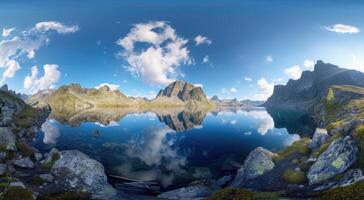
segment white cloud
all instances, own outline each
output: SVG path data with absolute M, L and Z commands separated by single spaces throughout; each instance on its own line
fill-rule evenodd
M 52 120 L 46 120 L 46 122 L 42 124 L 41 130 L 44 134 L 43 143 L 48 144 L 53 144 L 53 145 L 57 143 L 58 137 L 59 139 L 60 133 L 58 127 L 55 125 L 54 125 Z
M 198 46 L 202 44 L 204 44 L 211 45 L 212 43 L 213 42 L 206 37 L 199 35 L 195 37 L 194 40 L 196 44 L 196 46 Z
M 266 61 L 269 62 L 273 62 L 273 57 L 271 55 L 267 55 L 269 56 L 266 56 Z
M 310 71 L 313 71 L 314 69 L 314 65 L 315 65 L 314 61 L 310 60 L 305 60 L 303 65 L 305 68 L 306 69 Z
M 250 77 L 244 77 L 244 80 L 250 82 L 254 80 Z
M 60 34 L 73 33 L 79 30 L 78 26 L 75 25 L 71 26 L 67 26 L 59 22 L 53 21 L 47 21 L 45 22 L 40 22 L 36 24 L 34 29 L 40 31 L 48 31 L 53 30 L 59 33 Z
M 59 33 L 63 34 L 76 31 L 75 26 L 67 26 L 62 24 L 58 22 L 40 22 L 30 29 L 21 32 L 21 34 L 12 38 L 0 41 L 0 68 L 4 68 L 4 73 L 3 73 L 1 82 L 4 82 L 6 78 L 12 78 L 21 67 L 19 63 L 24 54 L 28 59 L 32 59 L 35 57 L 35 53 L 40 47 L 49 43 L 49 39 L 47 34 L 46 34 L 48 30 L 55 30 Z
M 118 90 L 118 89 L 120 85 L 105 83 L 103 83 L 99 85 L 94 88 L 98 89 L 104 86 L 108 86 L 110 89 L 111 90 Z
M 230 87 L 230 92 L 235 93 L 237 92 L 237 89 L 233 87 L 231 89 Z
M 302 73 L 302 72 L 301 68 L 297 65 L 293 66 L 284 70 L 284 73 L 288 75 L 291 79 L 296 80 L 300 78 Z
M 274 84 L 273 83 L 269 83 L 265 78 L 262 78 L 257 81 L 258 90 L 259 89 L 261 93 L 255 94 L 253 95 L 252 99 L 255 100 L 265 100 L 273 94 L 274 86 Z
M 3 28 L 2 35 L 4 37 L 8 37 L 11 33 L 12 32 L 15 30 L 15 27 L 7 29 Z
M 38 70 L 37 66 L 32 67 L 31 74 L 32 75 L 27 75 L 24 80 L 24 88 L 28 93 L 33 94 L 39 91 L 39 90 L 43 90 L 48 89 L 54 86 L 55 83 L 60 79 L 61 73 L 58 69 L 58 65 L 52 64 L 47 64 L 43 66 L 44 70 L 44 74 L 43 76 L 38 78 Z
M 178 36 L 175 31 L 170 25 L 163 21 L 156 21 L 154 22 L 135 24 L 128 34 L 124 37 L 119 39 L 116 43 L 124 49 L 118 54 L 125 59 L 128 64 L 127 68 L 133 75 L 141 77 L 146 82 L 153 85 L 157 84 L 166 85 L 174 81 L 177 76 L 181 75 L 178 68 L 183 64 L 191 64 L 191 60 L 189 56 L 189 51 L 185 45 L 186 45 L 188 41 Z M 135 46 L 136 43 L 142 43 L 147 45 L 147 47 L 136 49 Z
M 209 56 L 205 56 L 202 61 L 202 63 L 208 63 L 209 61 Z
M 327 27 L 325 27 L 326 30 L 330 30 L 329 31 L 338 33 L 343 34 L 350 34 L 359 33 L 360 31 L 360 29 L 354 26 L 342 24 L 335 24 L 335 25 Z
M 197 83 L 193 85 L 196 87 L 200 87 L 203 88 L 203 84 Z

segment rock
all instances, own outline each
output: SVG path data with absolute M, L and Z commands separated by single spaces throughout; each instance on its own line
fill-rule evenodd
M 225 187 L 233 178 L 233 176 L 231 175 L 226 175 L 228 176 L 224 176 L 220 178 L 214 182 L 213 187 Z
M 5 164 L 0 163 L 0 176 L 4 175 L 6 171 L 7 167 L 7 165 Z
M 25 157 L 27 158 L 24 158 L 17 160 L 14 161 L 14 165 L 15 165 L 22 168 L 34 168 L 34 163 L 29 157 Z
M 9 185 L 9 187 L 17 187 L 26 188 L 24 184 L 20 181 L 13 181 L 15 182 L 11 182 Z
M 326 129 L 316 128 L 316 129 L 313 136 L 311 143 L 309 144 L 309 148 L 313 150 L 314 149 L 319 148 L 322 144 L 326 142 L 329 137 L 328 133 Z
M 361 170 L 359 169 L 350 169 L 345 173 L 344 177 L 341 178 L 334 187 L 345 187 L 353 184 L 364 179 L 364 177 Z
M 165 192 L 157 196 L 160 198 L 170 199 L 187 200 L 200 199 L 204 199 L 210 195 L 213 192 L 210 187 L 202 185 L 192 185 L 194 186 L 189 186 L 177 189 L 171 191 Z
M 6 127 L 0 127 L 0 146 L 6 147 L 5 148 L 6 150 L 15 151 L 17 150 L 15 142 L 15 136 L 10 128 Z
M 206 96 L 201 87 L 196 87 L 192 84 L 181 80 L 178 80 L 168 85 L 164 90 L 160 90 L 160 91 L 156 98 L 167 97 L 176 97 L 182 101 L 185 102 L 191 100 L 206 102 L 208 101 Z
M 38 176 L 44 180 L 49 181 L 47 182 L 51 182 L 55 179 L 54 178 L 51 174 L 40 174 L 42 175 Z
M 342 173 L 356 161 L 358 157 L 358 149 L 354 140 L 353 140 L 348 136 L 344 139 L 338 139 L 333 141 L 330 145 L 327 150 L 322 153 L 317 159 L 317 160 L 310 168 L 307 174 L 307 177 L 309 181 L 309 184 L 315 184 L 333 177 L 338 174 Z
M 239 169 L 237 174 L 232 184 L 233 187 L 237 187 L 243 183 L 245 181 L 249 179 L 255 178 L 269 171 L 274 168 L 275 165 L 272 159 L 273 153 L 261 147 L 257 147 L 257 148 L 250 152 L 240 169 Z
M 43 155 L 41 153 L 37 152 L 36 153 L 35 151 L 34 156 L 36 160 L 36 161 L 40 161 L 42 159 Z
M 0 152 L 0 159 L 5 159 L 7 157 L 7 153 L 5 152 Z
M 104 199 L 108 199 L 108 196 L 113 195 L 116 193 L 114 189 L 107 181 L 107 177 L 104 171 L 104 168 L 102 164 L 95 160 L 91 159 L 86 155 L 79 151 L 75 150 L 59 151 L 60 157 L 53 165 L 52 168 L 52 172 L 58 177 L 57 181 L 61 182 L 63 181 L 65 189 L 69 188 L 73 188 L 83 189 L 100 198 Z

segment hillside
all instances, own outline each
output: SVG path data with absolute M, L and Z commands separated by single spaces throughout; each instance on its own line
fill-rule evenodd
M 320 99 L 325 95 L 328 88 L 333 85 L 349 85 L 363 87 L 364 85 L 364 74 L 358 71 L 344 69 L 339 67 L 319 60 L 315 65 L 314 71 L 304 71 L 302 74 L 300 79 L 296 80 L 289 80 L 286 85 L 275 85 L 273 95 L 268 99 L 264 106 L 269 108 L 280 107 L 301 109 L 305 110 L 309 110 Z

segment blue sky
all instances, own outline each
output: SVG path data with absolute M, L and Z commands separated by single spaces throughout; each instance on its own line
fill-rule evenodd
M 2 83 L 7 83 L 11 88 L 24 93 L 33 93 L 40 89 L 72 83 L 78 83 L 86 87 L 94 87 L 104 83 L 119 85 L 119 89 L 127 95 L 151 96 L 171 81 L 179 79 L 202 85 L 208 96 L 218 95 L 227 98 L 243 98 L 264 99 L 271 94 L 274 84 L 285 84 L 289 78 L 298 79 L 302 70 L 312 70 L 312 63 L 319 59 L 344 67 L 364 71 L 364 36 L 362 30 L 364 26 L 364 4 L 359 1 L 294 1 L 182 1 L 115 1 L 36 1 L 14 1 L 6 0 L 0 2 L 0 41 L 0 73 L 2 73 Z M 194 40 L 200 35 L 199 46 Z M 44 68 L 48 72 L 44 76 Z

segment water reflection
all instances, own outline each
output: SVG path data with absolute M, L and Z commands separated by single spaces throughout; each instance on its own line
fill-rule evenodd
M 251 150 L 258 146 L 262 146 L 273 151 L 279 150 L 295 141 L 300 139 L 299 132 L 289 132 L 286 128 L 278 127 L 275 119 L 265 109 L 239 110 L 227 110 L 211 112 L 200 110 L 171 109 L 144 111 L 128 109 L 105 109 L 101 111 L 90 110 L 69 114 L 52 113 L 51 118 L 42 125 L 42 132 L 34 143 L 35 148 L 46 151 L 54 146 L 60 149 L 78 149 L 103 163 L 107 173 L 147 181 L 157 181 L 164 187 L 189 182 L 196 179 L 207 178 L 214 178 L 234 172 L 242 163 L 244 159 Z M 301 125 L 305 128 L 310 125 Z M 279 120 L 283 117 L 281 112 Z

